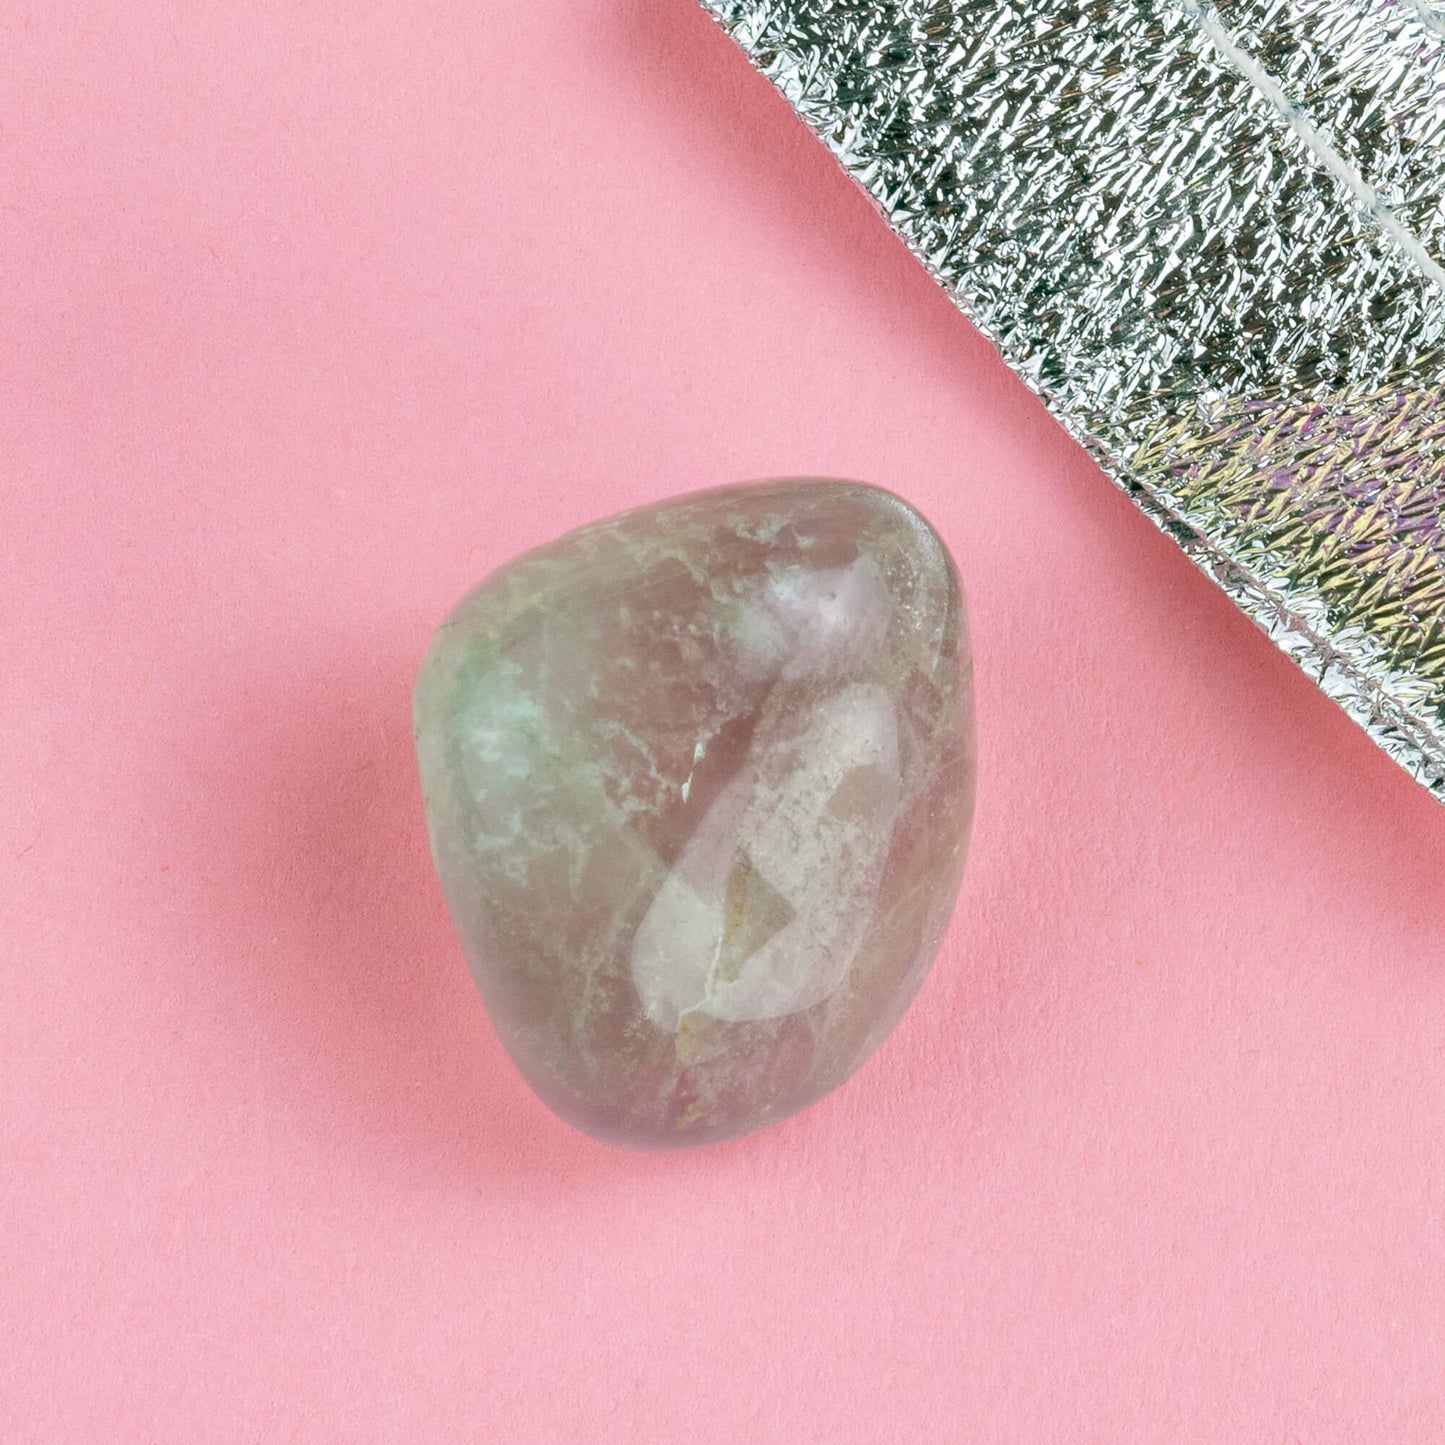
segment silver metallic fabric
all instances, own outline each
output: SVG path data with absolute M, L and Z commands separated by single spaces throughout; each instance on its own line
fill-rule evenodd
M 1423 0 L 1145 0 L 702 0 L 877 202 L 903 239 L 1065 424 L 1166 531 L 1404 767 L 1445 801 L 1445 10 Z

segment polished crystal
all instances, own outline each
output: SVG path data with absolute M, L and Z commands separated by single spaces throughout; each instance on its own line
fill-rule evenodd
M 920 515 L 893 495 L 854 482 L 796 481 L 720 489 L 633 511 L 569 534 L 500 568 L 461 602 L 433 639 L 415 690 L 416 736 L 433 854 L 464 950 L 503 1043 L 542 1100 L 580 1129 L 618 1143 L 659 1149 L 720 1140 L 781 1119 L 845 1081 L 890 1031 L 929 969 L 952 909 L 970 826 L 974 774 L 971 673 L 961 593 L 948 551 Z

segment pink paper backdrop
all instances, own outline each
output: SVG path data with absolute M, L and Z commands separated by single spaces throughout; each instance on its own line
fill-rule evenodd
M 961 320 L 772 93 L 688 0 L 378 0 L 371 4 L 13 2 L 0 11 L 0 1431 L 3 1441 L 978 1442 L 1439 1442 L 1445 1428 L 1445 817 L 1114 492 Z M 630 1157 L 572 1134 L 535 1104 L 501 1052 L 465 973 L 428 863 L 410 745 L 408 685 L 429 631 L 461 590 L 510 553 L 619 507 L 730 479 L 796 473 L 855 475 L 906 493 L 951 540 L 970 590 L 980 683 L 983 774 L 972 864 L 944 956 L 897 1035 L 844 1092 L 768 1134 L 688 1157 Z

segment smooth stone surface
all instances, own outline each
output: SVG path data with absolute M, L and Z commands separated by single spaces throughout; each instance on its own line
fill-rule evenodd
M 971 822 L 974 775 L 972 681 L 962 600 L 952 559 L 925 520 L 894 496 L 854 482 L 796 481 L 730 488 L 666 502 L 587 527 L 503 566 L 462 601 L 434 638 L 415 689 L 415 727 L 432 851 L 465 952 L 504 1045 L 542 1100 L 572 1124 L 615 1143 L 658 1149 L 720 1140 L 779 1120 L 841 1084 L 887 1035 L 926 975 L 952 911 Z

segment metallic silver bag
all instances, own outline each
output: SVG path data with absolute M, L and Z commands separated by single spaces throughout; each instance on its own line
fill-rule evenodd
M 905 241 L 1067 426 L 1170 535 L 1417 779 L 1445 800 L 1445 98 L 1445 13 L 1424 0 L 1112 0 L 702 0 L 867 190 Z

